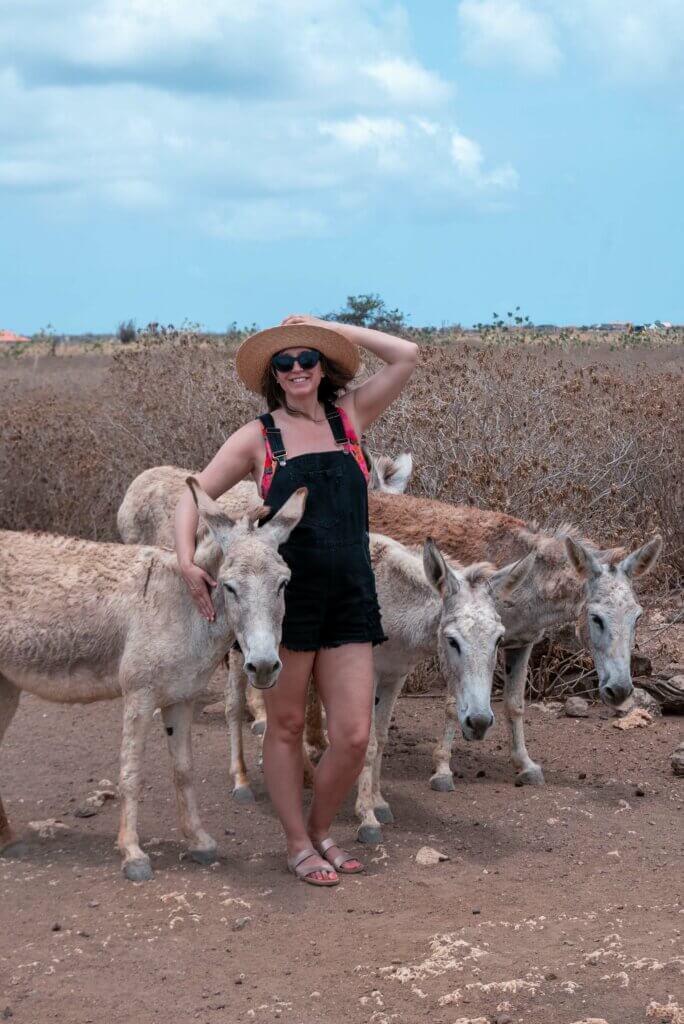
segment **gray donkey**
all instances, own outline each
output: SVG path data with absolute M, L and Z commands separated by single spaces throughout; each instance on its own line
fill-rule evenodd
M 633 590 L 633 580 L 649 572 L 657 562 L 663 542 L 658 534 L 630 555 L 616 549 L 603 551 L 568 526 L 550 534 L 508 515 L 404 494 L 369 493 L 371 528 L 409 545 L 418 545 L 427 530 L 445 554 L 463 564 L 485 560 L 500 566 L 534 553 L 534 569 L 512 599 L 498 607 L 506 631 L 502 645 L 505 672 L 504 705 L 511 735 L 513 763 L 518 770 L 517 784 L 541 784 L 544 780 L 542 768 L 531 759 L 526 749 L 523 720 L 525 683 L 531 650 L 548 629 L 579 620 L 580 635 L 592 654 L 598 674 L 600 698 L 608 705 L 620 705 L 632 694 L 631 660 L 636 624 L 642 612 Z M 434 753 L 435 771 L 430 781 L 433 790 L 452 791 L 454 784 L 449 762 L 456 726 L 452 710 L 447 702 L 444 736 Z

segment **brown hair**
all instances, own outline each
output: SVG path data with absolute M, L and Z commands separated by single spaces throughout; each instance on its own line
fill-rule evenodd
M 318 398 L 319 402 L 332 401 L 346 390 L 346 386 L 353 377 L 335 362 L 321 354 L 320 363 L 324 375 L 319 385 L 318 392 Z M 268 410 L 272 411 L 280 407 L 284 408 L 292 415 L 303 415 L 288 406 L 284 392 L 277 380 L 275 373 L 270 362 L 262 380 L 261 392 L 267 403 Z

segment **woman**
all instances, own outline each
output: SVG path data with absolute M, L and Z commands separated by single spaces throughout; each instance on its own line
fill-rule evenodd
M 289 869 L 304 882 L 321 886 L 337 885 L 339 875 L 363 871 L 363 864 L 328 837 L 332 821 L 362 767 L 369 735 L 373 695 L 372 646 L 383 638 L 368 545 L 367 470 L 358 441 L 365 429 L 391 404 L 413 373 L 419 351 L 414 343 L 368 329 L 296 315 L 247 339 L 237 352 L 236 369 L 245 385 L 265 398 L 270 412 L 234 432 L 197 479 L 204 490 L 215 498 L 251 474 L 273 515 L 300 485 L 308 488 L 305 516 L 280 551 L 293 572 L 286 593 L 281 656 L 282 668 L 276 687 L 264 693 L 268 723 L 263 746 L 264 772 L 271 799 L 286 834 Z M 199 612 L 211 621 L 214 615 L 210 588 L 216 584 L 194 561 L 197 514 L 190 492 L 179 503 L 176 516 L 176 547 L 180 567 Z M 326 710 L 329 745 L 315 771 L 313 797 L 307 821 L 302 806 L 302 740 L 308 680 L 312 673 Z M 344 390 L 359 368 L 359 346 L 379 357 L 386 365 L 355 390 Z

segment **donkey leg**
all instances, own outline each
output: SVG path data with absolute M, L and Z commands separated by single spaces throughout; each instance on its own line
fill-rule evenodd
M 322 703 L 312 676 L 308 683 L 306 704 L 302 754 L 303 758 L 303 784 L 305 788 L 313 788 L 314 782 L 315 766 L 328 745 L 323 727 L 322 714 Z
M 173 765 L 176 792 L 182 831 L 189 844 L 189 853 L 193 860 L 203 864 L 212 864 L 216 859 L 217 843 L 202 827 L 199 815 L 193 781 L 193 766 L 191 736 L 193 701 L 183 701 L 161 709 L 167 736 L 167 742 Z
M 433 751 L 433 758 L 434 772 L 430 780 L 431 788 L 439 792 L 450 792 L 455 790 L 453 775 L 450 767 L 451 753 L 455 736 L 458 720 L 455 701 L 451 695 L 447 695 L 445 703 L 445 718 L 442 739 L 436 745 Z
M 0 744 L 18 706 L 21 691 L 0 674 Z M 16 840 L 10 827 L 2 801 L 0 796 L 0 854 L 8 856 L 19 856 L 26 852 L 28 848 L 26 844 Z
M 318 761 L 327 748 L 328 744 L 323 725 L 322 709 L 322 702 L 312 676 L 309 682 L 307 693 L 307 698 L 305 718 L 305 745 L 307 754 L 311 760 Z
M 517 769 L 516 784 L 540 785 L 544 783 L 544 776 L 541 767 L 530 758 L 526 747 L 524 733 L 524 698 L 527 669 L 532 645 L 514 649 L 506 649 L 504 653 L 505 667 L 504 706 L 510 732 L 512 761 Z
M 381 783 L 382 761 L 388 738 L 389 728 L 398 696 L 402 689 L 406 678 L 405 674 L 397 676 L 382 676 L 376 683 L 376 700 L 374 717 L 377 746 L 377 751 L 373 766 L 373 803 L 376 816 L 382 824 L 391 823 L 395 820 L 390 807 L 381 792 Z
M 255 688 L 245 684 L 247 706 L 252 716 L 253 720 L 251 726 L 251 730 L 254 735 L 263 736 L 266 728 L 266 710 L 263 695 L 260 691 Z M 242 659 L 239 655 L 240 668 L 242 664 Z M 233 656 L 231 656 L 231 667 L 233 663 Z
M 230 656 L 228 679 L 225 694 L 225 712 L 230 744 L 230 773 L 233 784 L 232 796 L 237 800 L 245 802 L 254 802 L 254 794 L 250 786 L 244 757 L 243 736 L 244 714 L 246 692 L 255 690 L 248 686 L 246 677 L 242 671 L 243 659 L 234 652 Z
M 383 838 L 381 826 L 375 812 L 373 798 L 373 768 L 377 754 L 377 744 L 375 722 L 374 714 L 371 721 L 370 734 L 363 767 L 360 773 L 357 784 L 356 814 L 361 820 L 357 833 L 358 842 L 366 843 L 371 845 L 381 843 Z
M 145 688 L 124 694 L 123 730 L 121 751 L 120 782 L 121 812 L 118 845 L 123 857 L 122 870 L 126 878 L 132 881 L 147 881 L 153 874 L 149 858 L 140 847 L 137 827 L 138 805 L 142 776 L 142 762 L 146 741 L 156 704 L 156 699 L 152 690 Z

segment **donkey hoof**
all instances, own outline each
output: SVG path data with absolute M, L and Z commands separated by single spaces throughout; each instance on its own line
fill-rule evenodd
M 29 854 L 31 848 L 29 843 L 23 840 L 15 840 L 0 848 L 0 857 L 4 858 L 21 859 Z
M 266 726 L 266 722 L 263 720 L 256 720 L 252 722 L 251 728 L 251 732 L 255 735 L 260 736 L 265 733 Z
M 192 849 L 188 851 L 189 857 L 195 862 L 202 865 L 211 865 L 218 859 L 217 854 L 217 846 L 215 845 L 207 849 Z
M 455 787 L 453 777 L 451 774 L 445 775 L 436 775 L 431 776 L 430 785 L 433 790 L 440 792 L 451 792 L 455 791 Z
M 391 824 L 395 821 L 393 814 L 389 805 L 386 804 L 380 805 L 374 808 L 374 813 L 377 820 L 382 824 Z
M 377 845 L 383 842 L 382 829 L 376 826 L 363 825 L 359 827 L 357 835 L 357 840 L 361 843 L 369 845 Z
M 255 802 L 255 796 L 249 785 L 244 785 L 233 788 L 232 797 L 237 801 L 247 803 Z
M 122 870 L 125 878 L 133 882 L 142 882 L 150 880 L 153 876 L 153 872 L 149 860 L 139 858 L 123 863 Z
M 517 774 L 515 781 L 516 785 L 520 786 L 525 785 L 544 785 L 545 781 L 543 771 L 537 764 Z

